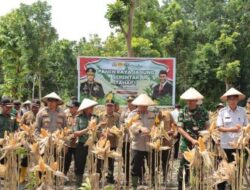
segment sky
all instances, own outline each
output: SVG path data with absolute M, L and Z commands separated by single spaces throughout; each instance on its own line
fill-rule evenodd
M 105 14 L 107 10 L 107 4 L 115 2 L 115 0 L 46 0 L 52 7 L 51 14 L 52 12 L 52 24 L 56 29 L 59 35 L 59 39 L 65 39 L 79 41 L 83 37 L 89 38 L 89 34 L 98 34 L 104 41 L 112 30 L 109 26 L 108 20 L 104 18 Z M 13 9 L 18 8 L 20 3 L 31 4 L 38 0 L 0 0 L 0 16 L 2 16 L 9 12 Z

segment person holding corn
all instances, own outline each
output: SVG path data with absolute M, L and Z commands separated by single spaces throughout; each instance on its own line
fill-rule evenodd
M 191 87 L 183 93 L 180 97 L 181 99 L 185 100 L 187 105 L 180 111 L 177 124 L 178 130 L 181 136 L 180 143 L 180 150 L 182 154 L 182 157 L 180 161 L 180 165 L 178 173 L 178 190 L 182 190 L 183 188 L 183 169 L 185 169 L 185 182 L 188 183 L 189 177 L 189 168 L 188 163 L 185 159 L 183 155 L 183 153 L 189 149 L 191 150 L 194 146 L 198 144 L 199 131 L 201 131 L 207 129 L 209 125 L 209 116 L 207 110 L 206 110 L 201 106 L 199 106 L 198 101 L 200 101 L 205 98 L 195 89 Z

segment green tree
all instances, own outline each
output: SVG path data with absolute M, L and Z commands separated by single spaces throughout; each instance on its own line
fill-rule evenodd
M 56 91 L 60 96 L 64 98 L 68 98 L 71 96 L 76 96 L 77 94 L 77 69 L 76 58 L 74 50 L 76 43 L 77 42 L 67 40 L 63 39 L 65 40 L 59 40 L 51 45 L 48 50 L 48 72 L 45 77 L 44 81 L 48 81 L 46 87 L 47 88 L 43 90 L 46 94 L 51 92 L 52 91 Z
M 116 2 L 108 5 L 108 9 L 105 17 L 109 20 L 110 26 L 110 27 L 115 28 L 113 27 L 118 27 L 120 32 L 123 34 L 126 40 L 128 55 L 126 56 L 130 57 L 134 56 L 133 53 L 132 45 L 133 27 L 134 12 L 135 12 L 136 1 L 134 0 L 116 0 Z
M 90 35 L 90 38 L 88 42 L 86 39 L 87 38 L 82 38 L 77 44 L 75 50 L 77 55 L 80 56 L 102 56 L 103 54 L 103 45 L 100 37 L 96 34 L 92 35 Z
M 47 48 L 58 38 L 55 30 L 51 25 L 50 6 L 45 2 L 39 1 L 31 5 L 27 5 L 21 4 L 19 8 L 0 18 L 0 45 L 1 59 L 3 63 L 4 79 L 4 83 L 0 86 L 4 93 L 10 95 L 16 98 L 31 97 L 30 90 L 28 89 L 33 89 L 32 94 L 33 98 L 35 95 L 35 86 L 38 86 L 38 96 L 41 97 L 42 91 L 42 74 L 46 74 L 47 54 Z

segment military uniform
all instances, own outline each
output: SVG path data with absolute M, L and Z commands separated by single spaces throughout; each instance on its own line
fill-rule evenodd
M 101 84 L 95 81 L 91 82 L 87 81 L 85 82 L 83 82 L 80 87 L 80 91 L 83 95 L 83 96 L 87 97 L 102 98 L 103 98 L 105 94 L 104 93 L 103 88 Z
M 88 138 L 88 134 L 83 134 L 85 135 L 80 136 L 77 140 L 75 160 L 75 164 L 76 170 L 75 168 L 75 173 L 77 176 L 82 178 L 82 176 L 84 173 L 85 166 L 88 154 L 88 146 L 85 145 L 86 142 Z M 95 115 L 93 115 L 87 116 L 86 114 L 82 113 L 76 117 L 76 124 L 74 130 L 75 131 L 80 131 L 87 128 L 88 126 L 88 124 L 92 117 L 97 118 L 97 119 L 99 118 Z
M 36 134 L 40 133 L 41 128 L 43 128 L 49 131 L 49 132 L 53 132 L 57 130 L 58 129 L 62 129 L 67 126 L 67 121 L 66 116 L 63 110 L 59 108 L 54 112 L 50 111 L 48 107 L 46 107 L 44 108 L 38 112 L 36 120 Z
M 186 105 L 180 112 L 178 117 L 178 121 L 177 125 L 182 128 L 194 139 L 198 140 L 199 135 L 199 131 L 205 130 L 206 127 L 209 123 L 209 116 L 207 111 L 203 107 L 199 106 L 194 110 L 190 110 Z M 186 158 L 182 157 L 180 164 L 178 175 L 179 189 L 183 189 L 182 188 L 183 168 L 185 167 L 186 172 L 185 181 L 187 182 L 189 178 L 189 173 L 188 162 L 184 159 Z M 181 135 L 180 144 L 180 151 L 183 153 L 189 149 L 192 149 L 192 143 L 182 136 Z
M 199 135 L 199 131 L 204 130 L 205 130 L 205 126 L 209 123 L 209 118 L 207 110 L 206 110 L 202 107 L 201 106 L 197 107 L 197 109 L 190 111 L 188 107 L 186 106 L 181 110 L 179 115 L 178 118 L 178 124 L 177 122 L 178 127 L 182 127 L 191 137 L 197 140 L 198 140 Z M 188 149 L 188 148 L 192 148 L 192 146 L 191 142 L 190 142 L 182 136 L 181 139 L 180 145 L 180 149 L 182 153 Z
M 16 121 L 15 117 L 11 116 L 12 115 L 7 115 L 7 116 L 2 114 L 1 112 L 0 114 L 0 138 L 3 138 L 4 136 L 5 131 L 9 132 L 13 132 L 17 130 L 18 129 L 18 125 Z
M 120 117 L 116 112 L 112 112 L 114 113 L 111 115 L 104 114 L 100 116 L 100 121 L 107 121 L 106 125 L 102 127 L 106 128 L 110 128 L 114 126 L 119 127 L 119 123 Z M 108 158 L 108 170 L 107 181 L 110 183 L 114 183 L 114 174 L 113 176 L 114 170 L 114 161 L 116 161 L 112 158 Z M 115 151 L 118 145 L 118 137 L 115 135 L 111 133 L 108 133 L 107 141 L 108 139 L 110 142 L 110 149 Z M 98 158 L 97 165 L 97 171 L 100 175 L 101 177 L 101 170 L 103 165 L 103 161 L 99 159 Z

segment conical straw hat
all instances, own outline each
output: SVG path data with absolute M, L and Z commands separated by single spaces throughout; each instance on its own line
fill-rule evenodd
M 155 105 L 155 103 L 148 95 L 144 94 L 140 94 L 139 96 L 132 101 L 132 104 L 138 106 L 151 106 Z
M 49 98 L 58 100 L 58 105 L 62 105 L 63 103 L 62 99 L 54 92 L 51 93 L 47 95 L 42 98 L 42 101 L 47 102 Z
M 78 112 L 79 112 L 85 109 L 89 108 L 93 106 L 96 106 L 98 103 L 92 100 L 85 98 L 82 102 L 79 108 L 78 107 Z
M 183 93 L 180 97 L 181 99 L 186 100 L 200 100 L 204 99 L 203 95 L 202 95 L 194 88 L 192 87 L 190 88 Z
M 31 101 L 30 100 L 26 100 L 23 104 L 23 105 L 30 104 L 31 104 Z
M 228 96 L 238 95 L 240 101 L 241 100 L 245 99 L 246 96 L 239 91 L 234 88 L 230 88 L 227 92 L 220 97 L 220 98 L 222 101 L 226 101 Z

